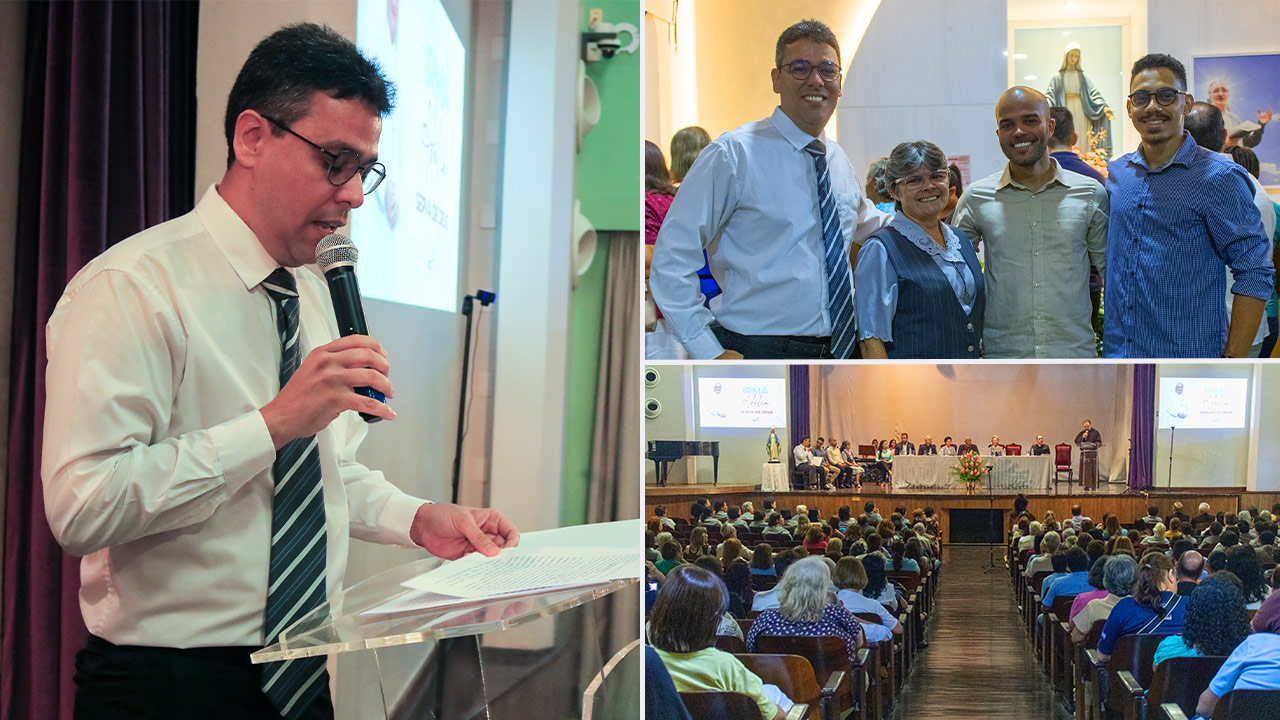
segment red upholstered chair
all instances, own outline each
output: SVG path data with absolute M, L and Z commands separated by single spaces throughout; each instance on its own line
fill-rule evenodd
M 1067 480 L 1070 487 L 1073 476 L 1071 458 L 1072 450 L 1070 445 L 1064 443 L 1060 443 L 1055 446 L 1054 474 L 1055 483 L 1060 481 L 1059 478 L 1064 471 L 1067 475 Z
M 1018 444 L 1009 444 L 1005 446 L 1005 452 L 1006 456 L 1021 456 L 1022 452 L 1022 446 Z

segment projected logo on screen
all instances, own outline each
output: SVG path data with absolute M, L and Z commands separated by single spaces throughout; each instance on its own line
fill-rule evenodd
M 785 427 L 786 415 L 785 380 L 780 378 L 699 378 L 699 422 L 702 427 L 751 428 Z
M 388 0 L 357 0 L 357 43 L 364 52 L 376 58 L 385 73 L 397 86 L 396 107 L 384 121 L 379 144 L 379 158 L 387 168 L 387 178 L 352 216 L 352 235 L 360 250 L 359 281 L 363 293 L 370 298 L 448 311 L 456 310 L 463 119 L 462 86 L 465 50 L 439 0 L 397 3 L 397 13 L 389 12 Z
M 1245 427 L 1246 417 L 1246 402 L 1248 382 L 1246 378 L 1187 378 L 1161 377 L 1159 389 L 1159 427 L 1183 429 L 1237 429 Z

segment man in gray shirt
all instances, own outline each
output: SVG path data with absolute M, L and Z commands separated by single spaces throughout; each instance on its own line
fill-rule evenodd
M 997 135 L 1003 153 L 1010 160 L 1004 169 L 969 186 L 958 204 L 951 222 L 985 248 L 984 276 L 987 292 L 984 339 L 985 356 L 995 358 L 1092 358 L 1097 356 L 1088 283 L 1090 261 L 1105 272 L 1109 200 L 1105 190 L 1091 178 L 1063 169 L 1046 149 L 1055 126 L 1044 95 L 1028 87 L 1014 87 L 1004 93 L 996 105 Z

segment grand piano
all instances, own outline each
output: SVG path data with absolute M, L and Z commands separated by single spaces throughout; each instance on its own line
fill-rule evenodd
M 666 440 L 649 440 L 647 444 L 646 458 L 654 461 L 658 486 L 665 486 L 669 470 L 670 463 L 687 456 L 711 456 L 713 460 L 713 485 L 718 482 L 718 469 L 719 441 L 688 441 Z

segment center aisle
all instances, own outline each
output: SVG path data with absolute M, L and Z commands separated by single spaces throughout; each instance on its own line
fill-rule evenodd
M 892 717 L 898 720 L 955 720 L 959 719 L 1062 720 L 1071 718 L 1054 698 L 1045 675 L 1040 671 L 1023 630 L 1010 586 L 1008 572 L 1003 566 L 1003 550 L 996 547 L 996 561 L 1001 567 L 984 574 L 982 569 L 989 559 L 986 547 L 950 546 L 944 548 L 942 574 L 927 637 L 931 646 L 919 656 L 898 698 Z

